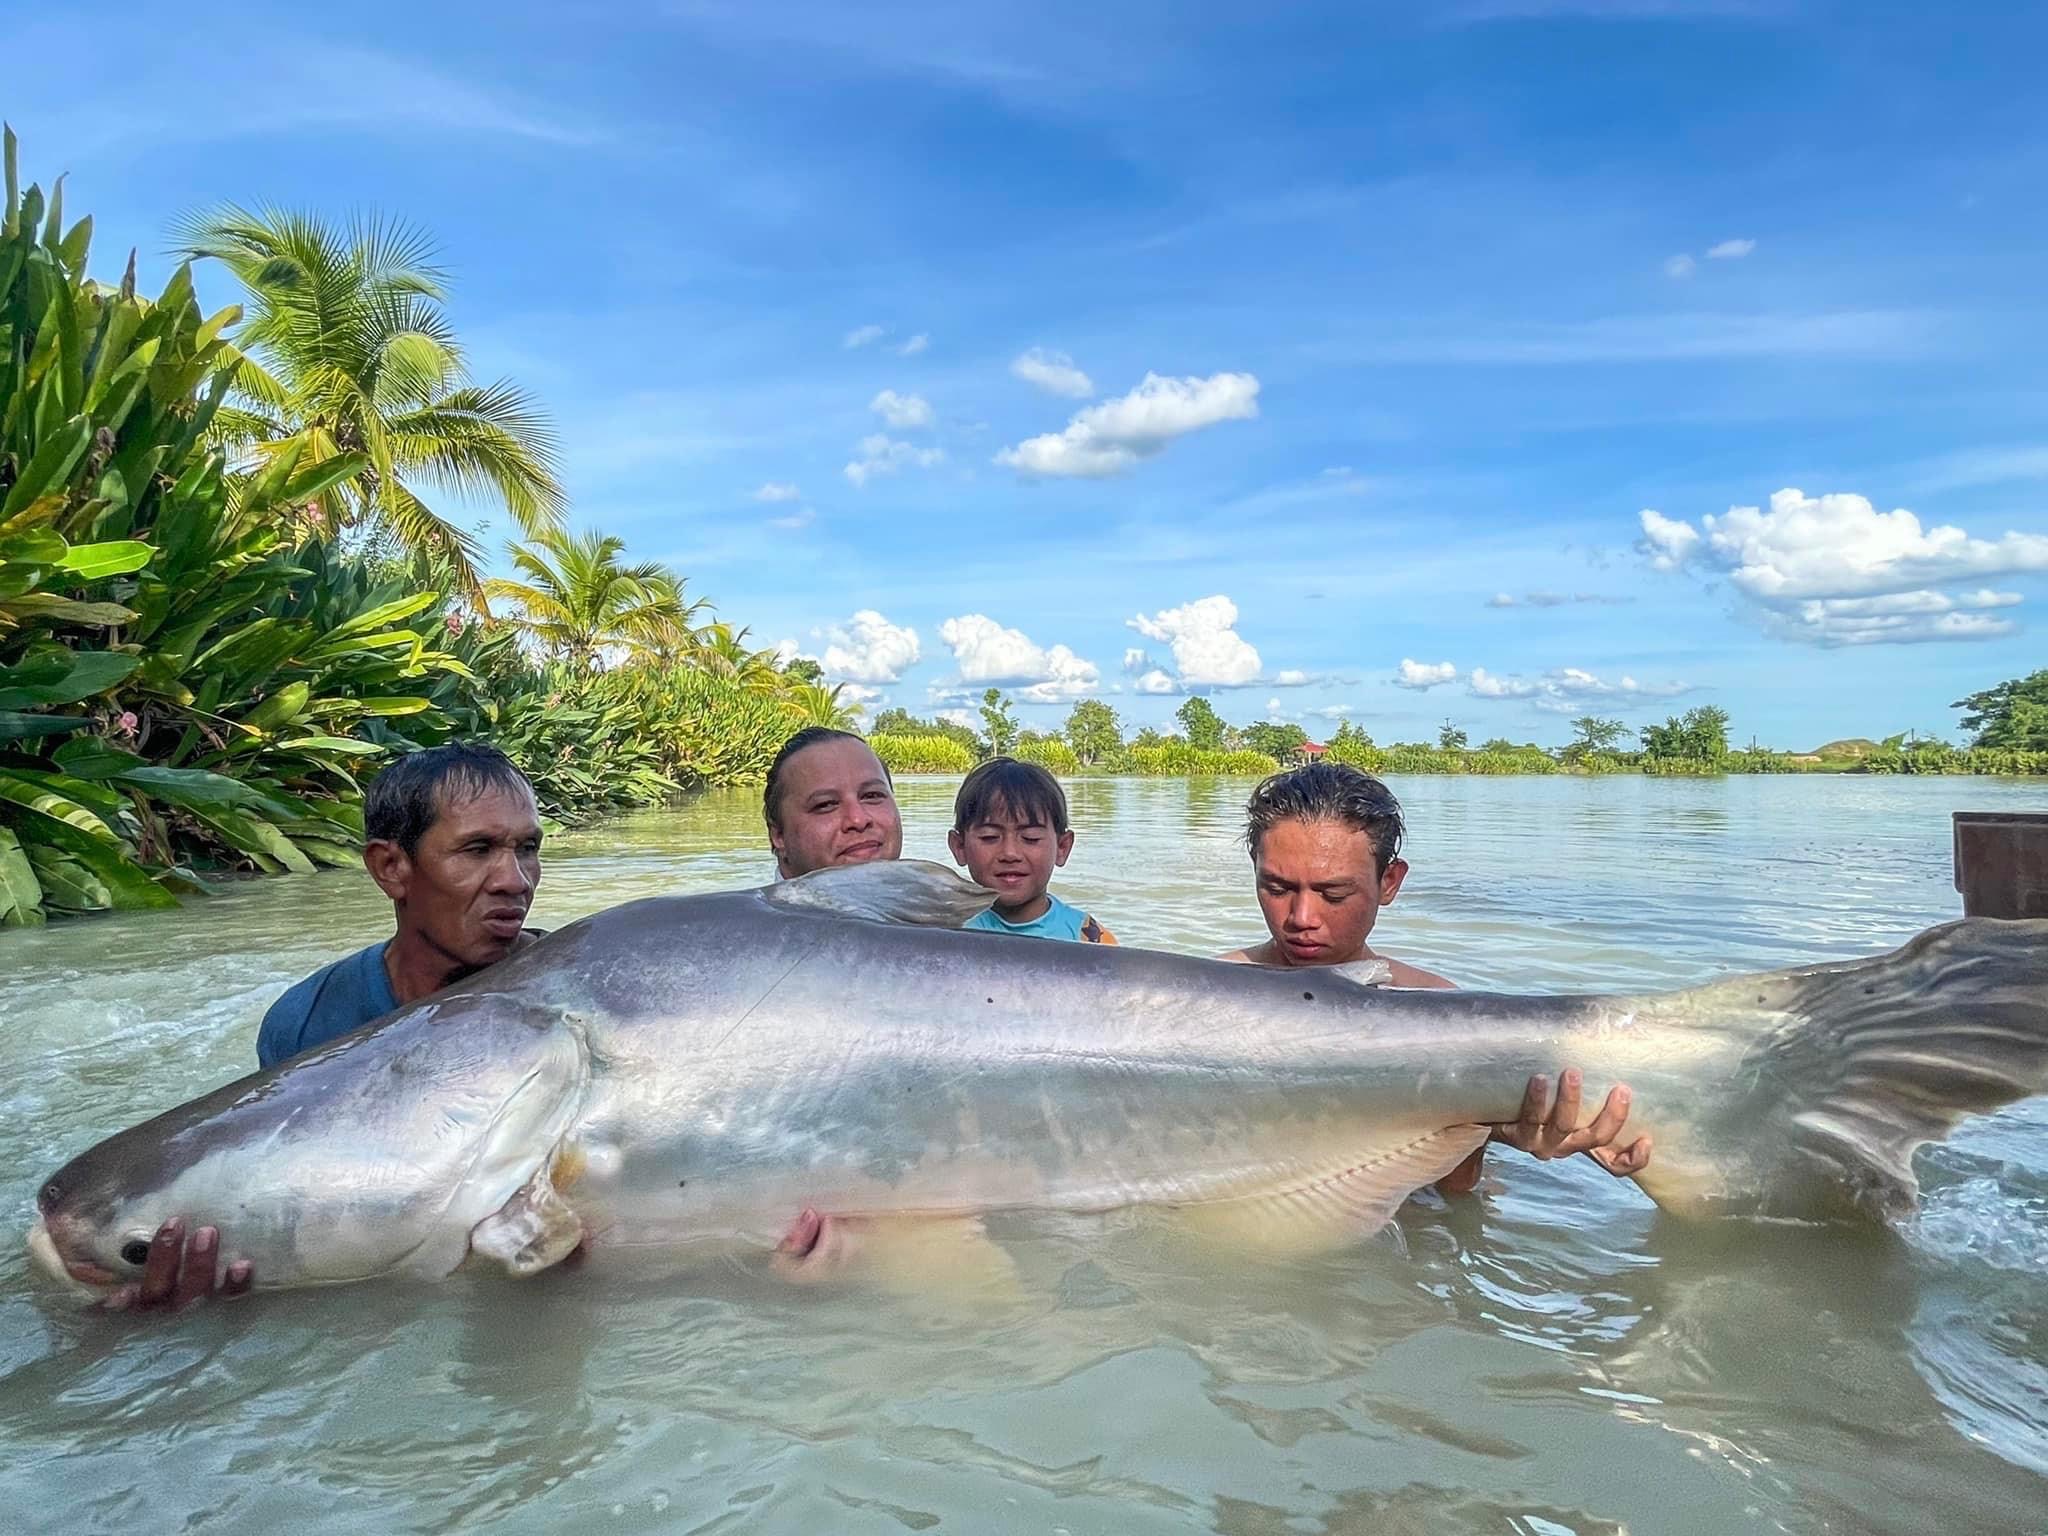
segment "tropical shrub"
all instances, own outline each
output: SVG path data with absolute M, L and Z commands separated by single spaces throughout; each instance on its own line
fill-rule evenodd
M 869 744 L 890 774 L 965 774 L 974 767 L 976 756 L 956 741 L 940 735 L 905 735 L 877 734 L 869 737 Z
M 1134 746 L 1127 750 L 1131 773 L 1142 776 L 1219 777 L 1265 776 L 1279 770 L 1277 760 L 1265 754 L 1245 749 L 1228 751 L 1198 748 L 1176 739 L 1170 739 L 1158 746 Z
M 289 446 L 247 481 L 233 485 L 205 436 L 231 380 L 232 361 L 221 338 L 235 311 L 202 318 L 182 267 L 153 304 L 136 295 L 133 268 L 116 289 L 86 279 L 90 221 L 64 229 L 58 199 L 18 188 L 13 135 L 4 134 L 7 200 L 0 223 L 0 828 L 0 922 L 39 922 L 46 912 L 171 905 L 171 887 L 198 888 L 187 863 L 298 871 L 347 859 L 360 830 L 354 767 L 384 751 L 357 727 L 427 709 L 419 684 L 463 667 L 436 643 L 435 596 L 347 575 L 325 544 L 301 542 L 298 510 L 360 464 L 343 454 L 303 471 Z
M 1045 736 L 1027 733 L 1016 746 L 1012 755 L 1021 761 L 1039 764 L 1058 777 L 1070 777 L 1081 773 L 1082 765 L 1078 755 L 1066 741 L 1057 736 Z

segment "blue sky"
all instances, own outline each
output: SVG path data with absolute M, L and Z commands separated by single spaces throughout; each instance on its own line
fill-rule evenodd
M 363 4 L 346 13 L 280 6 L 100 8 L 94 27 L 124 40 L 102 66 L 11 70 L 3 112 L 22 137 L 25 176 L 68 174 L 69 207 L 95 214 L 97 262 L 109 277 L 130 244 L 160 282 L 172 222 L 219 200 L 387 212 L 431 229 L 454 282 L 451 310 L 479 375 L 518 378 L 556 417 L 575 518 L 671 563 L 764 645 L 788 639 L 875 698 L 927 713 L 1000 682 L 1040 725 L 1099 694 L 1132 723 L 1164 720 L 1190 691 L 1210 693 L 1227 719 L 1298 718 L 1319 735 L 1345 710 L 1385 742 L 1456 720 L 1473 735 L 1554 742 L 1587 710 L 1641 722 L 1699 702 L 1730 709 L 1737 736 L 1797 747 L 1844 735 L 1953 729 L 1952 699 L 2048 662 L 2048 384 L 2041 372 L 2048 152 L 2037 106 L 2048 11 L 1805 0 L 1449 0 L 1413 5 L 509 4 Z M 0 31 L 22 59 L 102 58 L 44 7 L 0 5 Z

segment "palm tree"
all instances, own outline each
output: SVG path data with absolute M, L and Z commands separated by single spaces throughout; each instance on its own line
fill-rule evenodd
M 307 511 L 326 532 L 366 524 L 377 526 L 408 550 L 441 556 L 470 595 L 482 593 L 476 540 L 421 499 L 423 483 L 460 496 L 494 498 L 529 537 L 560 528 L 566 498 L 556 475 L 552 429 L 526 395 L 511 383 L 473 384 L 441 305 L 445 293 L 425 237 L 401 225 L 366 218 L 338 231 L 315 216 L 277 210 L 250 212 L 231 206 L 188 222 L 178 237 L 185 255 L 218 259 L 247 290 L 249 315 L 235 339 L 240 355 L 235 401 L 216 417 L 216 432 L 256 469 L 292 442 L 299 443 L 301 470 L 339 455 L 360 453 L 366 467 L 314 501 Z
M 781 695 L 794 718 L 803 726 L 817 725 L 838 729 L 851 729 L 854 723 L 854 710 L 839 700 L 843 684 L 826 687 L 815 684 L 789 684 Z
M 751 690 L 769 692 L 780 690 L 785 680 L 774 649 L 756 650 L 745 644 L 750 628 L 734 629 L 731 624 L 720 620 L 695 630 L 686 658 L 690 664 L 705 672 L 732 680 Z
M 609 534 L 543 532 L 526 543 L 507 546 L 511 562 L 522 579 L 492 579 L 483 584 L 483 596 L 517 604 L 519 611 L 506 620 L 552 655 L 585 672 L 602 669 L 606 650 L 638 654 L 672 653 L 689 647 L 692 617 L 705 606 L 702 600 L 686 601 L 683 580 L 657 561 L 622 565 L 623 540 Z

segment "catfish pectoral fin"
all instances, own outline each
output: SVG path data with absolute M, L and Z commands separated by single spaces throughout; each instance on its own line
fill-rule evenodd
M 569 1203 L 554 1187 L 545 1167 L 498 1210 L 478 1224 L 470 1234 L 470 1252 L 499 1261 L 514 1277 L 524 1277 L 553 1266 L 575 1251 L 584 1238 L 583 1224 Z

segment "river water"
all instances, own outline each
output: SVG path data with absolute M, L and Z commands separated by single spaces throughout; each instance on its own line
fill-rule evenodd
M 1689 1230 L 1583 1160 L 1544 1166 L 1498 1151 L 1476 1198 L 1411 1200 L 1389 1232 L 1338 1258 L 1257 1273 L 1148 1270 L 1049 1239 L 1024 1268 L 1044 1281 L 1032 1308 L 997 1325 L 932 1306 L 720 1277 L 689 1287 L 545 1277 L 267 1296 L 150 1320 L 78 1312 L 33 1278 L 17 1240 L 0 1247 L 0 1530 L 996 1532 L 2048 1532 L 2048 1100 L 1975 1122 L 1920 1158 L 1925 1208 L 1899 1237 L 1757 1225 Z M 2048 806 L 2048 785 L 1900 779 L 1402 780 L 1414 873 L 1376 941 L 1463 984 L 1530 992 L 1681 985 L 1737 970 L 1876 952 L 1960 911 L 1949 875 L 1949 811 Z M 39 1178 L 100 1136 L 249 1070 L 262 1009 L 308 969 L 389 929 L 366 876 L 251 882 L 184 909 L 0 935 L 0 1214 L 22 1231 Z M 1132 943 L 1214 952 L 1261 935 L 1235 827 L 1245 783 L 1086 780 L 1071 787 L 1079 844 L 1058 888 Z M 543 927 L 639 895 L 757 883 L 769 876 L 753 797 L 716 795 L 552 842 L 534 921 Z M 905 783 L 906 852 L 942 858 L 950 784 Z

